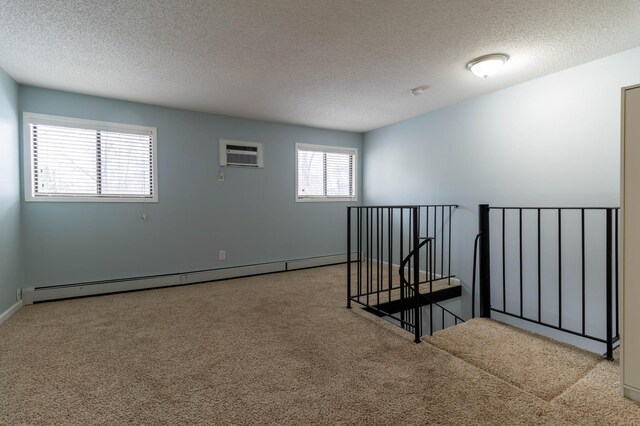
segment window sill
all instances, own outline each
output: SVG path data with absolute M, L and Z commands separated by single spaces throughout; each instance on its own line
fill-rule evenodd
M 357 197 L 332 197 L 328 198 L 322 197 L 314 197 L 302 198 L 296 197 L 296 202 L 302 203 L 313 202 L 344 202 L 342 203 L 358 202 Z
M 25 196 L 25 202 L 41 202 L 84 203 L 157 203 L 158 201 L 157 197 L 150 198 L 138 197 L 105 197 L 77 196 L 44 196 Z

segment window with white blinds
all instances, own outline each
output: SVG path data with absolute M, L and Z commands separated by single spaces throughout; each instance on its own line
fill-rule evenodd
M 26 199 L 32 201 L 157 201 L 156 170 L 156 129 L 144 127 L 25 113 L 24 119 L 25 129 L 25 146 L 29 148 L 24 157 L 29 161 L 28 167 Z
M 357 150 L 348 148 L 301 144 L 296 144 L 296 201 L 356 201 L 356 168 Z

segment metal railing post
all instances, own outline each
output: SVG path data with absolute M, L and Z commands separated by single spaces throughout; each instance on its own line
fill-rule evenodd
M 613 242 L 612 217 L 612 209 L 607 209 L 606 212 L 606 291 L 606 342 L 607 350 L 606 355 L 609 360 L 613 360 L 613 328 L 612 313 L 613 309 L 612 286 L 613 262 L 612 258 L 613 254 L 612 246 Z
M 412 207 L 412 221 L 413 225 L 412 234 L 412 238 L 414 251 L 413 256 L 413 277 L 415 290 L 414 291 L 414 297 L 415 307 L 414 320 L 415 342 L 418 343 L 421 341 L 421 328 L 420 303 L 419 299 L 420 295 L 419 290 L 420 281 L 419 272 L 419 234 L 418 211 L 418 207 Z
M 477 259 L 478 245 L 481 234 L 478 233 L 475 239 L 474 244 L 473 266 L 472 275 L 472 318 L 476 317 L 475 310 L 476 312 L 476 302 L 475 304 L 476 296 L 476 286 L 477 264 Z
M 480 317 L 487 318 L 491 318 L 491 292 L 490 261 L 490 237 L 489 204 L 481 204 L 479 207 L 479 227 L 480 241 L 479 264 L 479 285 L 480 307 Z M 475 304 L 475 300 L 472 302 Z
M 351 209 L 350 205 L 347 209 L 347 308 L 351 310 L 351 286 L 352 282 L 351 261 Z
M 430 336 L 433 335 L 433 313 L 434 301 L 432 297 L 433 291 L 433 286 L 432 288 L 433 280 L 433 266 L 431 263 L 431 258 L 429 254 L 430 261 L 427 270 L 427 276 L 429 283 L 429 310 L 430 332 Z M 429 240 L 427 247 L 428 252 L 430 253 L 433 248 L 432 240 Z M 444 309 L 443 311 L 443 330 L 444 328 Z

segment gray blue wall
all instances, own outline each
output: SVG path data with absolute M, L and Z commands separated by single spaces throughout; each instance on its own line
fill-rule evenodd
M 0 314 L 17 302 L 16 290 L 22 287 L 22 268 L 21 243 L 20 198 L 19 150 L 18 137 L 18 85 L 0 68 Z
M 344 225 L 347 202 L 296 203 L 294 196 L 294 159 L 296 142 L 362 148 L 362 134 L 262 122 L 153 106 L 30 87 L 20 87 L 20 110 L 31 112 L 156 127 L 158 140 L 158 203 L 63 203 L 37 202 L 23 203 L 24 238 L 26 261 L 25 286 L 41 286 L 183 272 L 345 253 Z M 264 146 L 264 169 L 225 168 L 225 182 L 217 182 L 219 138 L 262 142 Z M 226 261 L 218 261 L 218 252 L 226 249 Z M 148 212 L 148 221 L 142 220 L 141 213 Z
M 404 203 L 458 203 L 460 207 L 455 214 L 453 265 L 469 290 L 471 280 L 473 238 L 477 231 L 477 207 L 479 203 L 535 206 L 540 205 L 569 206 L 584 205 L 615 206 L 619 205 L 620 155 L 620 87 L 640 83 L 640 47 L 625 52 L 560 72 L 364 134 L 364 201 L 369 204 Z M 467 315 L 471 307 L 467 300 Z

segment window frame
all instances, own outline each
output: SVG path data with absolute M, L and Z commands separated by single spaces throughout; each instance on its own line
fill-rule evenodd
M 23 171 L 24 181 L 23 185 L 25 202 L 121 202 L 158 203 L 157 156 L 157 128 L 151 127 L 84 119 L 62 116 L 25 112 L 23 112 Z M 33 161 L 33 150 L 29 125 L 33 123 L 40 124 L 65 126 L 95 130 L 119 132 L 131 131 L 137 133 L 150 133 L 152 138 L 152 165 L 151 182 L 154 193 L 149 197 L 133 197 L 129 195 L 65 195 L 47 194 L 35 195 L 33 184 L 34 180 Z
M 358 169 L 358 148 L 357 148 L 302 143 L 296 143 L 294 156 L 295 158 L 295 195 L 295 201 L 304 203 L 307 202 L 358 202 L 358 187 L 357 183 Z M 353 182 L 353 197 L 323 196 L 308 196 L 304 197 L 298 195 L 299 180 L 298 171 L 298 151 L 302 148 L 303 152 L 305 149 L 327 153 L 331 153 L 348 154 L 353 155 L 353 174 L 352 178 Z

